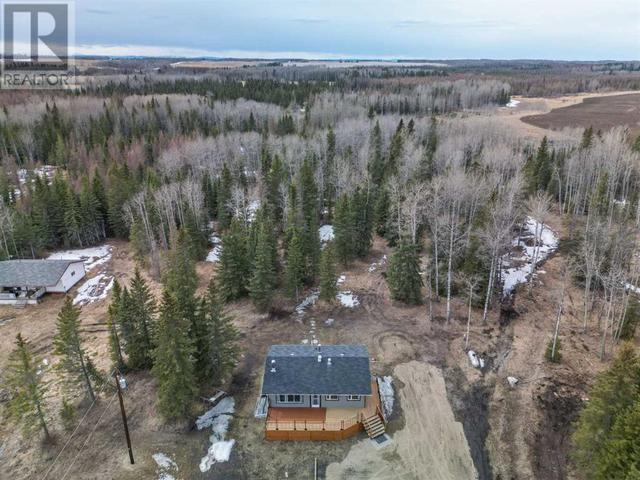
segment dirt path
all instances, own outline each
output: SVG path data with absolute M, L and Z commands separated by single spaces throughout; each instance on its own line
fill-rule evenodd
M 460 480 L 478 478 L 476 473 L 461 423 L 457 422 L 447 398 L 444 378 L 440 369 L 422 362 L 413 361 L 396 366 L 393 376 L 404 385 L 399 392 L 399 400 L 405 414 L 405 427 L 393 435 L 393 443 L 385 448 L 378 450 L 369 439 L 362 440 L 352 447 L 347 456 L 342 462 L 330 464 L 327 468 L 326 475 L 327 480 L 350 479 L 362 479 L 379 480 L 392 478 L 405 479 Z

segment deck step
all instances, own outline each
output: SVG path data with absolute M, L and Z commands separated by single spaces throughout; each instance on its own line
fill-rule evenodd
M 377 414 L 367 418 L 363 420 L 363 423 L 365 430 L 370 438 L 374 438 L 385 433 L 385 428 L 384 424 Z

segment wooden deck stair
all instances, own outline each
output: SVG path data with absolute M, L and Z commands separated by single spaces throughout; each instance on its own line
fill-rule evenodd
M 363 423 L 365 430 L 370 438 L 375 438 L 385 433 L 385 426 L 377 412 L 376 414 L 363 420 Z

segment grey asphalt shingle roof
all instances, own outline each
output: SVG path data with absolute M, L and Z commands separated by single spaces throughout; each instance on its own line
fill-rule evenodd
M 368 350 L 364 345 L 324 345 L 320 346 L 300 345 L 275 345 L 270 348 L 265 364 L 265 371 L 263 381 L 262 394 L 334 394 L 371 395 L 371 377 Z M 318 362 L 318 354 L 323 358 Z M 327 363 L 331 357 L 331 366 Z
M 70 264 L 80 260 L 8 260 L 6 261 L 0 261 L 0 287 L 45 287 L 55 285 L 60 279 Z

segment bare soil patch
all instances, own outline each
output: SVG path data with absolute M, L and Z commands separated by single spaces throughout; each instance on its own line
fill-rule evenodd
M 597 131 L 605 131 L 618 126 L 628 126 L 631 130 L 633 136 L 640 134 L 640 93 L 632 94 L 594 97 L 585 98 L 582 102 L 572 105 L 553 109 L 549 113 L 523 116 L 521 120 L 526 123 L 545 129 L 560 130 L 567 127 L 584 129 L 590 127 Z
M 413 361 L 395 366 L 392 374 L 404 385 L 399 391 L 399 399 L 405 415 L 405 427 L 393 435 L 393 443 L 379 451 L 369 439 L 362 440 L 350 449 L 348 456 L 341 462 L 329 465 L 326 472 L 326 479 L 331 480 L 361 479 L 380 480 L 392 478 L 407 479 L 418 479 L 427 478 L 435 480 L 473 479 L 477 476 L 462 425 L 455 418 L 451 406 L 448 401 L 444 378 L 441 369 L 422 362 Z

